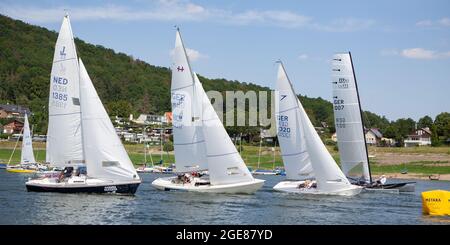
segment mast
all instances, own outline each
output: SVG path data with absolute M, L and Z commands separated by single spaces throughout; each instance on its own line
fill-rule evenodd
M 353 76 L 354 78 L 356 91 L 359 109 L 361 118 L 362 132 L 363 136 L 367 162 L 369 173 L 369 180 L 371 184 L 372 182 L 372 178 L 371 173 L 369 160 L 368 153 L 367 145 L 365 136 L 364 127 L 364 123 L 361 105 L 359 94 L 359 92 L 357 82 L 354 68 L 352 59 L 351 52 L 347 52 L 349 53 L 350 61 L 352 68 Z

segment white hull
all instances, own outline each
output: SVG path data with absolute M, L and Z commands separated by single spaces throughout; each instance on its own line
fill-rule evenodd
M 284 192 L 300 194 L 304 194 L 325 195 L 334 195 L 349 196 L 353 196 L 359 194 L 362 190 L 363 188 L 359 186 L 353 185 L 352 185 L 348 188 L 338 190 L 331 192 L 325 192 L 320 190 L 316 188 L 299 188 L 299 185 L 304 184 L 305 181 L 282 181 L 273 187 L 273 189 L 277 191 Z
M 374 192 L 378 193 L 382 193 L 399 194 L 400 193 L 399 189 L 384 189 L 380 188 L 376 189 L 377 188 L 364 188 L 364 192 L 369 192 L 374 193 Z
M 160 190 L 175 190 L 196 192 L 215 193 L 236 193 L 251 194 L 255 192 L 263 186 L 265 180 L 255 179 L 253 181 L 228 184 L 218 185 L 213 185 L 207 184 L 201 185 L 197 185 L 194 183 L 201 182 L 197 177 L 189 183 L 173 183 L 172 179 L 173 180 L 177 179 L 177 175 L 173 177 L 161 178 L 156 179 L 152 182 L 152 186 Z
M 252 175 L 277 175 L 277 173 L 275 172 L 257 172 L 253 171 L 252 173 L 251 171 Z

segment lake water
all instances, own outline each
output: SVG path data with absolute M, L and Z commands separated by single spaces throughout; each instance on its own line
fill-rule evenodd
M 172 191 L 159 191 L 151 187 L 151 182 L 156 178 L 168 175 L 148 174 L 141 174 L 143 182 L 134 196 L 101 195 L 95 194 L 77 194 L 35 193 L 26 191 L 25 182 L 29 176 L 19 174 L 9 173 L 4 170 L 0 170 L 0 224 L 450 224 L 450 217 L 429 217 L 421 213 L 421 192 L 436 189 L 450 190 L 450 182 L 440 181 L 416 181 L 416 192 L 412 194 L 363 193 L 354 197 L 347 197 L 303 196 L 276 192 L 271 188 L 285 177 L 280 176 L 257 176 L 266 180 L 264 187 L 253 195 L 204 194 Z

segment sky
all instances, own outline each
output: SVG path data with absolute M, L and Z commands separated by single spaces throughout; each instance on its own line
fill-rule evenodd
M 274 89 L 277 69 L 275 61 L 281 58 L 297 92 L 308 97 L 321 97 L 330 101 L 332 96 L 330 59 L 334 53 L 351 51 L 363 109 L 385 116 L 390 120 L 409 117 L 417 120 L 427 114 L 433 118 L 442 111 L 450 112 L 450 1 L 446 0 L 358 0 L 324 1 L 286 0 L 282 1 L 256 0 L 239 1 L 235 0 L 131 0 L 127 1 L 73 0 L 45 1 L 0 0 L 0 13 L 36 25 L 58 31 L 65 11 L 70 14 L 72 27 L 75 36 L 89 43 L 100 45 L 125 53 L 154 65 L 169 67 L 171 63 L 170 53 L 174 46 L 175 38 L 175 25 L 180 28 L 194 71 L 209 78 L 222 78 L 254 83 Z

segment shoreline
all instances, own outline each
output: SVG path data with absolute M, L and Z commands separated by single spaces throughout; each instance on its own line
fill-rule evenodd
M 450 181 L 450 174 L 432 174 L 410 173 L 406 174 L 390 173 L 386 173 L 384 174 L 387 179 L 392 179 L 390 178 L 397 179 L 403 179 L 422 180 L 430 180 L 429 176 L 438 177 L 439 179 L 432 181 Z M 374 179 L 378 178 L 383 174 L 373 174 L 372 177 Z

